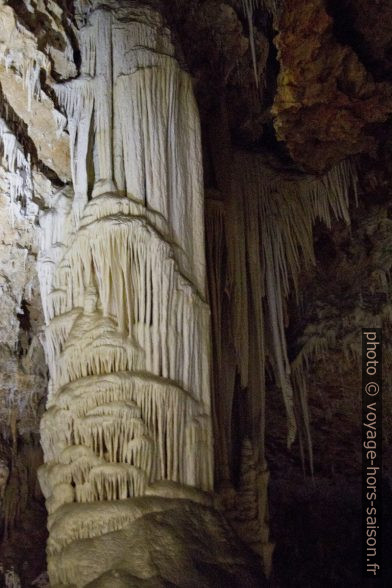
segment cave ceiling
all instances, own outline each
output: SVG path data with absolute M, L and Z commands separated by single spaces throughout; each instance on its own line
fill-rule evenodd
M 391 8 L 389 2 L 325 2 L 321 0 L 288 0 L 284 2 L 259 2 L 253 10 L 251 27 L 241 2 L 212 0 L 187 2 L 177 0 L 174 11 L 171 3 L 161 3 L 181 47 L 184 61 L 192 74 L 202 116 L 205 122 L 224 99 L 233 143 L 240 148 L 263 152 L 275 167 L 320 174 L 345 157 L 363 153 L 375 156 L 382 140 L 383 126 L 392 113 L 392 87 L 389 77 L 392 66 L 391 29 Z M 28 3 L 6 2 L 1 8 L 2 27 L 0 77 L 4 102 L 14 111 L 21 139 L 29 140 L 34 157 L 61 182 L 69 181 L 69 154 L 66 128 L 53 91 L 53 83 L 77 76 L 79 58 L 75 38 L 77 15 L 72 2 L 38 2 L 35 12 L 28 9 Z M 26 91 L 28 75 L 33 79 L 31 90 Z

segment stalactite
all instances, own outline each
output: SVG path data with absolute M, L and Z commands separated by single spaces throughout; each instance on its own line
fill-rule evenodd
M 233 153 L 230 162 L 231 182 L 217 181 L 223 191 L 207 193 L 207 256 L 209 283 L 209 299 L 211 303 L 214 365 L 214 419 L 217 454 L 220 464 L 216 471 L 218 487 L 225 512 L 240 535 L 262 558 L 266 574 L 270 573 L 273 545 L 269 540 L 268 502 L 268 467 L 265 455 L 266 375 L 268 370 L 282 394 L 287 416 L 287 443 L 290 448 L 298 433 L 301 455 L 304 461 L 306 447 L 311 473 L 313 469 L 312 440 L 307 399 L 306 362 L 310 357 L 308 353 L 291 364 L 288 356 L 285 330 L 286 302 L 293 291 L 299 301 L 299 277 L 304 268 L 316 263 L 313 248 L 313 226 L 318 219 L 328 227 L 338 218 L 349 224 L 349 192 L 353 191 L 356 200 L 356 171 L 351 162 L 345 161 L 321 178 L 304 177 L 300 180 L 283 179 L 266 167 L 261 156 L 249 153 Z M 241 479 L 237 491 L 233 489 L 234 475 L 232 453 L 232 441 L 242 442 Z M 324 348 L 315 340 L 316 347 L 311 351 L 320 354 Z M 240 405 L 240 415 L 234 412 L 235 398 Z M 234 413 L 242 419 L 240 424 L 233 422 Z M 221 160 L 217 156 L 216 162 L 221 172 Z
M 207 209 L 207 244 L 210 298 L 213 315 L 213 339 L 214 353 L 219 365 L 232 346 L 235 350 L 236 371 L 242 388 L 247 391 L 243 402 L 247 434 L 254 449 L 257 469 L 262 477 L 268 474 L 264 451 L 265 419 L 265 374 L 267 367 L 271 367 L 275 382 L 282 393 L 287 415 L 288 431 L 287 438 L 288 446 L 292 446 L 299 426 L 301 447 L 305 439 L 312 470 L 312 445 L 307 402 L 306 377 L 306 364 L 312 355 L 321 355 L 328 342 L 316 337 L 313 348 L 309 339 L 306 352 L 291 365 L 288 357 L 285 330 L 286 301 L 293 291 L 298 297 L 298 284 L 300 272 L 315 262 L 313 247 L 313 225 L 319 219 L 329 228 L 333 220 L 340 219 L 349 224 L 349 193 L 351 189 L 356 197 L 356 171 L 351 162 L 345 161 L 320 178 L 306 177 L 300 180 L 281 179 L 266 167 L 261 156 L 248 153 L 234 153 L 232 165 L 232 183 L 227 194 L 212 194 Z M 234 375 L 230 380 L 214 379 L 217 439 L 226 455 L 222 458 L 224 463 L 230 464 L 230 444 L 222 441 L 233 436 L 232 415 L 235 381 Z M 218 480 L 226 482 L 231 479 L 226 470 L 218 472 Z M 227 323 L 232 324 L 232 330 L 224 340 L 221 335 Z M 230 301 L 225 308 L 221 305 L 225 297 Z M 268 526 L 263 524 L 264 533 L 268 531 Z
M 2 14 L 2 21 L 4 21 L 4 29 L 9 36 L 4 44 L 3 41 L 0 51 L 0 62 L 6 70 L 13 69 L 20 78 L 26 90 L 27 96 L 27 110 L 31 111 L 33 99 L 40 100 L 41 94 L 40 73 L 42 69 L 49 73 L 51 67 L 50 60 L 48 56 L 38 49 L 33 35 L 15 18 L 15 13 L 6 6 Z
M 248 22 L 249 40 L 252 62 L 253 72 L 256 88 L 259 88 L 260 81 L 259 77 L 260 77 L 257 58 L 255 37 L 254 12 L 258 7 L 262 7 L 266 12 L 271 14 L 274 18 L 278 17 L 281 8 L 279 0 L 241 0 L 242 10 L 246 17 Z
M 206 240 L 209 283 L 209 303 L 211 308 L 213 345 L 213 387 L 216 392 L 213 398 L 213 407 L 216 455 L 220 457 L 216 461 L 216 470 L 217 480 L 230 480 L 231 428 L 233 399 L 235 384 L 235 366 L 234 347 L 226 344 L 228 338 L 232 337 L 230 323 L 224 320 L 225 314 L 225 305 L 229 302 L 226 293 L 226 271 L 225 246 L 227 238 L 225 231 L 225 211 L 224 202 L 215 198 L 216 194 L 209 193 L 206 202 Z M 226 394 L 220 394 L 221 389 L 226 390 Z
M 253 13 L 258 4 L 258 0 L 242 0 L 242 5 L 248 21 L 249 33 L 249 39 L 251 51 L 253 68 L 254 75 L 256 86 L 257 88 L 259 85 L 259 78 L 257 68 L 257 62 L 255 44 L 254 30 L 253 19 Z
M 349 162 L 345 162 L 334 168 L 321 179 L 307 179 L 297 182 L 277 180 L 268 176 L 257 156 L 238 154 L 237 159 L 238 170 L 236 176 L 238 180 L 237 192 L 242 191 L 244 202 L 252 200 L 256 203 L 253 218 L 259 218 L 259 226 L 246 223 L 247 232 L 259 235 L 262 254 L 261 266 L 264 279 L 264 286 L 260 291 L 261 296 L 266 293 L 266 303 L 269 315 L 269 329 L 272 335 L 272 351 L 277 382 L 283 393 L 288 419 L 288 444 L 291 445 L 295 437 L 296 426 L 294 412 L 294 396 L 290 374 L 291 370 L 286 348 L 284 321 L 284 306 L 291 289 L 298 290 L 298 277 L 302 265 L 308 266 L 314 262 L 312 226 L 317 218 L 330 227 L 332 220 L 332 215 L 349 223 L 348 202 L 349 189 L 356 186 L 356 172 Z M 256 251 L 248 251 L 247 256 L 251 261 L 257 255 Z
M 24 150 L 13 133 L 11 131 L 4 120 L 0 118 L 0 141 L 3 147 L 3 159 L 2 164 L 6 171 L 6 175 L 8 182 L 8 191 L 11 201 L 11 215 L 15 214 L 18 200 L 24 199 L 25 202 L 31 199 L 33 187 L 32 183 L 31 168 L 29 156 L 26 157 Z

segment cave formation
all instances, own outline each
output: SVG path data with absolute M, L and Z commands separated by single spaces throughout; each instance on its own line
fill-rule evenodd
M 361 328 L 371 326 L 383 329 L 383 375 L 388 392 L 390 362 L 392 238 L 391 200 L 392 10 L 387 2 L 307 0 L 144 0 L 28 0 L 0 2 L 0 365 L 1 396 L 0 489 L 1 520 L 0 577 L 5 587 L 162 586 L 360 586 L 361 478 Z M 384 512 L 391 508 L 390 397 L 384 394 Z M 384 560 L 388 560 L 392 538 L 388 521 L 383 527 Z M 382 582 L 389 586 L 390 570 L 385 568 Z

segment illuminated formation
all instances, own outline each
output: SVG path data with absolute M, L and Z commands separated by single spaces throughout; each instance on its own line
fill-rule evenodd
M 118 511 L 111 511 L 110 503 L 151 493 L 154 485 L 162 489 L 154 492 L 174 496 L 188 486 L 207 491 L 212 489 L 212 458 L 209 355 L 210 345 L 209 310 L 205 299 L 204 222 L 199 121 L 189 76 L 178 66 L 169 34 L 156 11 L 126 7 L 112 2 L 113 11 L 96 3 L 80 30 L 82 64 L 80 77 L 55 88 L 68 117 L 72 159 L 73 195 L 64 190 L 53 198 L 53 207 L 41 217 L 42 239 L 39 271 L 46 324 L 45 346 L 50 375 L 48 406 L 41 427 L 45 463 L 39 474 L 49 513 L 49 573 L 53 585 L 75 581 L 69 566 L 66 573 L 59 563 L 62 549 L 74 539 L 92 537 L 118 528 Z M 88 503 L 94 505 L 94 515 L 89 517 Z

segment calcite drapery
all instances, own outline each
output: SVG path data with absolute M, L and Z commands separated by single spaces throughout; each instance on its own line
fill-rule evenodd
M 67 115 L 70 136 L 74 195 L 63 191 L 54 196 L 51 208 L 41 217 L 42 240 L 39 270 L 46 325 L 46 353 L 51 377 L 47 411 L 42 421 L 41 431 L 45 460 L 39 479 L 46 498 L 51 533 L 58 523 L 65 505 L 101 501 L 101 512 L 108 502 L 143 495 L 154 482 L 192 486 L 202 490 L 212 490 L 212 450 L 210 417 L 209 332 L 209 308 L 205 301 L 205 279 L 203 207 L 199 122 L 189 77 L 178 65 L 169 34 L 157 13 L 147 8 L 136 8 L 116 3 L 96 3 L 85 17 L 80 33 L 81 76 L 56 88 Z M 54 562 L 62 547 L 49 539 L 49 573 L 53 583 L 69 581 Z M 81 535 L 76 525 L 75 538 Z

